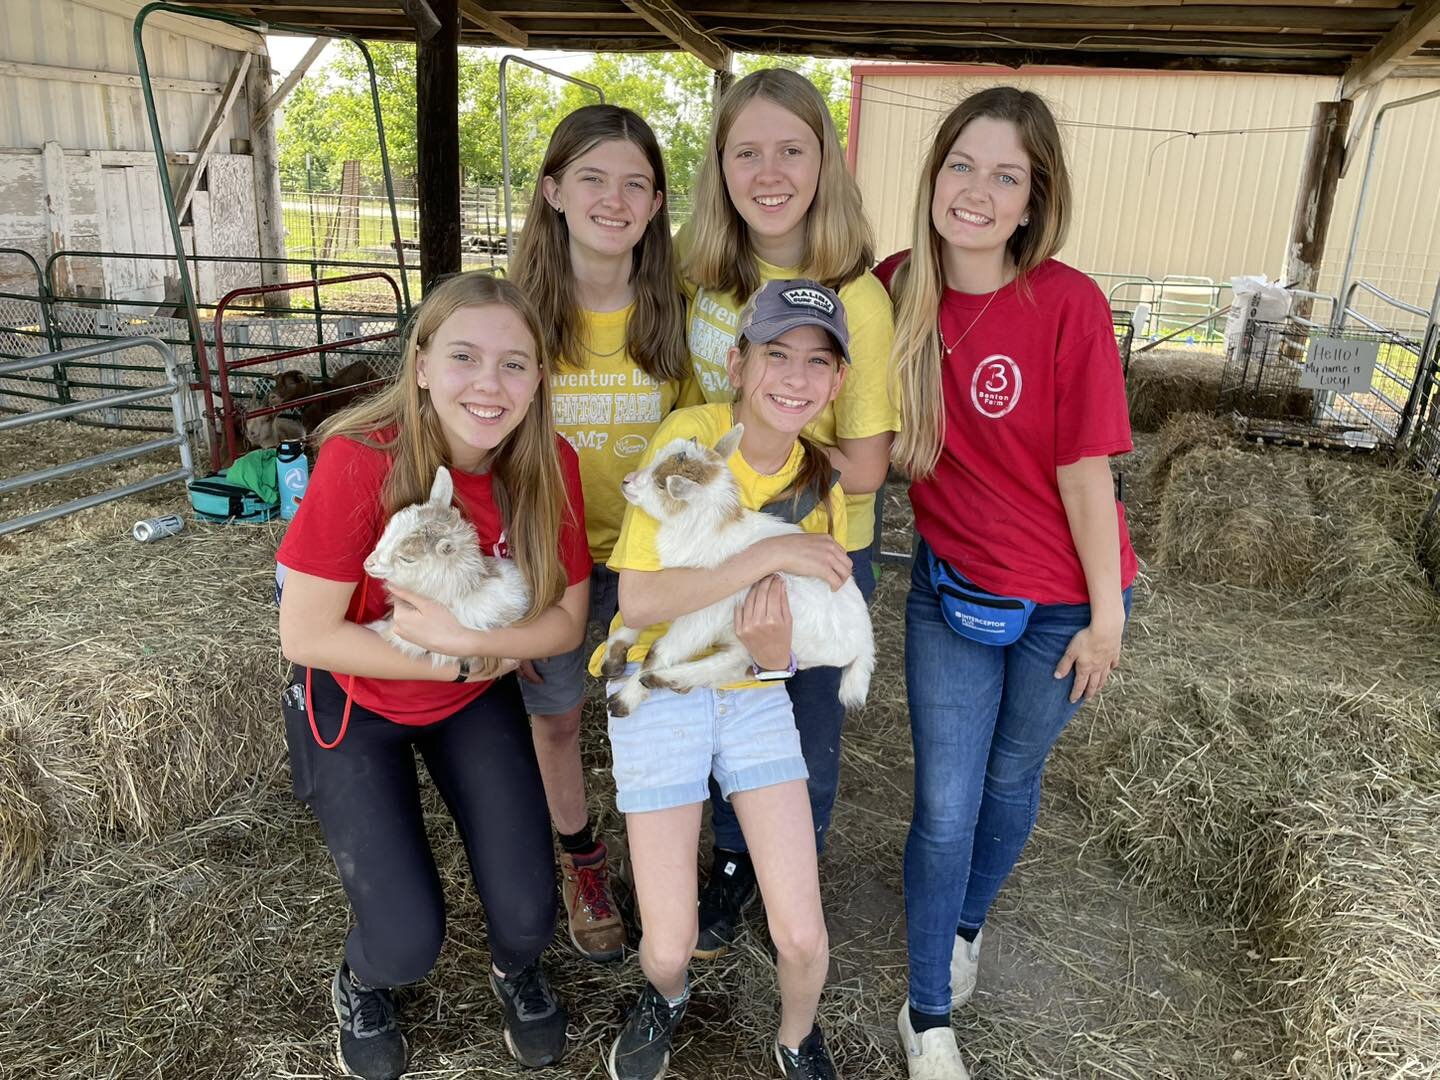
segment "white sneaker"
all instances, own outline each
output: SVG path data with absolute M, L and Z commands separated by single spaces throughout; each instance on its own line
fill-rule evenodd
M 953 1030 L 948 1026 L 930 1029 L 917 1035 L 910 1022 L 908 1000 L 903 1000 L 897 1022 L 901 1043 L 905 1053 L 910 1080 L 970 1080 L 970 1075 L 961 1058 Z
M 955 938 L 950 965 L 950 985 L 952 997 L 952 1008 L 957 1008 L 965 1004 L 971 999 L 976 985 L 983 933 L 983 927 L 973 942 L 967 942 L 957 934 Z

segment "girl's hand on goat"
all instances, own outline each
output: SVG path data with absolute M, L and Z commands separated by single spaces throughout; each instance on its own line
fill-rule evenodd
M 1119 663 L 1124 621 L 1115 627 L 1093 621 L 1072 638 L 1054 674 L 1056 679 L 1062 679 L 1074 672 L 1074 680 L 1069 699 L 1072 703 L 1093 698 L 1104 686 Z
M 490 657 L 478 657 L 473 660 L 467 683 L 486 681 L 491 681 L 516 670 L 520 664 L 518 660 Z
M 791 649 L 792 622 L 785 582 L 776 575 L 770 575 L 756 583 L 750 588 L 744 600 L 736 609 L 734 623 L 736 635 L 749 652 L 753 662 L 762 670 L 782 670 L 788 666 Z
M 477 652 L 476 643 L 478 632 L 462 626 L 450 610 L 438 602 L 395 586 L 386 586 L 393 603 L 394 632 L 400 637 L 431 652 L 454 656 L 472 655 Z
M 754 549 L 764 548 L 775 573 L 784 572 L 799 576 L 815 577 L 825 581 L 833 591 L 839 590 L 852 574 L 852 562 L 842 546 L 829 535 L 801 533 L 768 538 L 754 545 Z

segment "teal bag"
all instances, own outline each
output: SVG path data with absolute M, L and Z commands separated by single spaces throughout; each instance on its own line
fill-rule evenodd
M 278 513 L 278 503 L 269 503 L 245 485 L 217 473 L 187 482 L 187 487 L 192 508 L 198 519 L 218 523 L 268 521 Z

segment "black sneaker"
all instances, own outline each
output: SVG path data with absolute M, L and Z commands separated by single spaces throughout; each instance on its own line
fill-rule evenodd
M 387 989 L 365 987 L 355 979 L 346 963 L 342 962 L 332 982 L 332 999 L 339 1025 L 337 1061 L 343 1073 L 367 1080 L 395 1080 L 403 1075 L 408 1063 L 408 1045 L 395 1020 L 395 1008 L 391 992 Z
M 620 1033 L 610 1051 L 607 1061 L 609 1076 L 614 1080 L 657 1080 L 664 1076 L 668 1065 L 674 1031 L 685 1011 L 684 1003 L 672 1008 L 665 997 L 648 982 L 629 1014 Z
M 513 1056 L 524 1066 L 538 1068 L 559 1063 L 566 1051 L 567 1013 L 552 989 L 538 959 L 529 966 L 503 979 L 491 972 L 490 980 L 493 990 L 504 1006 L 505 1015 L 503 1029 L 506 1044 Z
M 756 900 L 758 892 L 753 865 L 748 853 L 726 851 L 715 848 L 709 878 L 699 898 L 699 932 L 693 956 L 699 959 L 714 959 L 729 951 L 742 927 L 744 910 Z
M 823 1034 L 817 1023 L 801 1043 L 797 1053 L 776 1042 L 776 1058 L 786 1080 L 838 1080 L 838 1075 L 824 1040 Z

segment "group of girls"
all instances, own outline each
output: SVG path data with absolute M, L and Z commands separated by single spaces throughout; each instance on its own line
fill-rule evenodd
M 912 247 L 877 266 L 858 193 L 820 93 L 799 74 L 771 68 L 737 81 L 719 103 L 689 222 L 672 241 L 661 149 L 642 117 L 611 105 L 582 107 L 556 126 L 507 279 L 467 273 L 431 286 L 407 330 L 398 381 L 326 425 L 309 492 L 278 553 L 289 570 L 280 610 L 282 648 L 296 669 L 284 702 L 295 792 L 317 815 L 354 917 L 332 985 L 342 1070 L 370 1080 L 402 1076 L 409 1060 L 392 990 L 428 974 L 445 937 L 441 886 L 423 826 L 414 755 L 418 749 L 459 830 L 485 913 L 505 1045 L 523 1066 L 553 1065 L 566 1053 L 567 1012 L 540 963 L 557 919 L 552 827 L 559 836 L 561 896 L 573 947 L 596 961 L 619 958 L 627 937 L 610 885 L 608 847 L 592 826 L 578 743 L 588 623 L 646 628 L 626 659 L 637 665 L 668 620 L 743 592 L 734 627 L 755 665 L 747 681 L 683 695 L 657 688 L 633 714 L 608 721 L 618 808 L 625 814 L 646 985 L 604 1057 L 613 1080 L 656 1080 L 664 1074 L 689 995 L 688 965 L 728 949 L 758 893 L 777 955 L 781 1010 L 773 1057 L 781 1077 L 820 1080 L 838 1075 L 816 1016 L 829 961 L 817 870 L 838 788 L 842 720 L 836 669 L 796 670 L 783 572 L 873 590 L 874 498 L 892 462 L 910 479 L 918 542 L 906 612 L 906 670 L 915 757 L 915 807 L 903 865 L 911 983 L 896 1025 L 911 1078 L 967 1078 L 949 1016 L 973 991 L 985 916 L 1033 827 L 1044 759 L 1074 710 L 1102 687 L 1117 662 L 1135 566 L 1107 459 L 1130 448 L 1123 381 L 1104 298 L 1085 276 L 1055 260 L 1072 206 L 1055 120 L 1035 95 L 1003 87 L 968 97 L 941 124 L 920 179 Z M 363 562 L 389 515 L 426 495 L 441 464 L 486 553 L 514 559 L 530 587 L 531 609 L 517 626 L 486 632 L 466 630 L 440 604 L 367 578 Z M 621 484 L 676 438 L 724 448 L 744 505 L 800 525 L 706 571 L 661 566 L 655 519 L 625 500 Z M 481 658 L 441 667 L 405 656 L 363 627 L 392 606 L 399 635 L 440 654 Z M 705 886 L 698 885 L 698 839 L 707 800 L 716 839 Z

